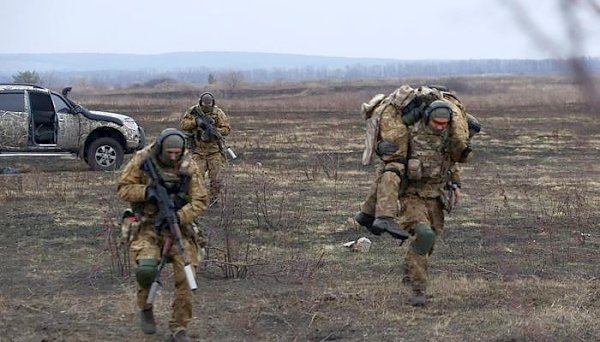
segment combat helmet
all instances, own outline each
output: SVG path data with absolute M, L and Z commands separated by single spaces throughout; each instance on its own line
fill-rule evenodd
M 435 100 L 425 108 L 424 115 L 425 124 L 427 124 L 431 118 L 446 118 L 451 121 L 452 119 L 452 109 L 450 105 L 446 101 L 440 100 Z

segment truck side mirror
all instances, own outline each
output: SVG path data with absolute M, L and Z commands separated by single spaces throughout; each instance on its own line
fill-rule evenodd
M 63 88 L 61 93 L 62 93 L 63 96 L 68 97 L 68 93 L 72 90 L 72 87 L 66 87 L 64 88 Z

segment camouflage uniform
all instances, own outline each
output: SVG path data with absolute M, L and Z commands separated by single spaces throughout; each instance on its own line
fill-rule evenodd
M 210 181 L 210 200 L 211 204 L 217 198 L 220 193 L 222 185 L 222 173 L 225 160 L 223 155 L 224 151 L 221 151 L 218 142 L 214 141 L 201 141 L 202 131 L 197 125 L 194 112 L 202 113 L 201 106 L 198 104 L 189 108 L 183 116 L 180 123 L 182 131 L 193 133 L 195 138 L 195 145 L 193 148 L 193 157 L 200 169 L 200 173 L 204 176 L 207 170 Z M 230 133 L 231 129 L 229 121 L 226 115 L 222 109 L 214 105 L 208 116 L 214 119 L 215 125 L 218 131 L 222 136 L 226 136 Z
M 450 184 L 460 187 L 460 171 L 455 161 L 452 160 L 451 152 L 454 148 L 449 126 L 438 135 L 428 127 L 423 119 L 415 125 L 410 127 L 411 143 L 411 160 L 418 160 L 420 164 L 418 172 L 420 176 L 411 177 L 412 169 L 408 167 L 409 179 L 406 188 L 400 198 L 400 204 L 399 223 L 404 227 L 415 237 L 411 243 L 405 259 L 406 271 L 414 292 L 422 295 L 424 305 L 424 294 L 427 284 L 428 259 L 432 251 L 436 236 L 443 232 L 444 224 L 444 210 L 450 211 L 453 203 L 453 190 Z
M 130 239 L 130 247 L 131 253 L 137 264 L 136 275 L 141 266 L 142 261 L 156 261 L 154 265 L 158 264 L 165 237 L 170 235 L 169 229 L 163 229 L 160 236 L 154 228 L 154 221 L 158 210 L 155 203 L 146 199 L 147 188 L 150 183 L 150 177 L 141 170 L 141 166 L 146 158 L 152 158 L 163 181 L 178 185 L 184 177 L 189 177 L 189 184 L 185 193 L 176 193 L 184 199 L 181 207 L 177 210 L 177 214 L 182 232 L 185 252 L 194 269 L 198 266 L 198 242 L 194 232 L 189 224 L 200 215 L 207 207 L 207 192 L 203 183 L 199 168 L 186 151 L 172 169 L 161 167 L 161 163 L 156 160 L 157 150 L 154 146 L 161 140 L 160 136 L 155 143 L 136 153 L 127 165 L 122 170 L 118 184 L 118 194 L 122 199 L 131 203 L 134 211 L 139 220 L 139 227 L 132 235 Z M 170 254 L 174 272 L 175 292 L 172 316 L 168 326 L 174 335 L 185 330 L 192 317 L 192 294 L 186 281 L 183 259 L 174 245 Z M 142 311 L 151 311 L 152 305 L 146 303 L 149 290 L 149 284 L 141 285 L 138 277 L 137 304 Z

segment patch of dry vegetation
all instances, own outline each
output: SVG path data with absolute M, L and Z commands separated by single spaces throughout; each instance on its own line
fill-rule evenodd
M 244 85 L 226 94 L 215 89 L 219 105 L 229 114 L 234 131 L 229 140 L 240 158 L 229 165 L 225 198 L 221 207 L 209 209 L 204 216 L 204 229 L 210 240 L 208 259 L 200 269 L 190 334 L 195 340 L 300 341 L 391 341 L 436 340 L 534 341 L 599 340 L 600 292 L 600 231 L 598 167 L 599 124 L 570 80 L 559 78 L 490 77 L 369 81 L 335 81 Z M 171 280 L 157 298 L 158 336 L 147 338 L 138 330 L 134 279 L 111 268 L 110 228 L 124 205 L 115 194 L 117 174 L 88 172 L 76 161 L 18 161 L 18 169 L 27 164 L 27 173 L 0 176 L 1 233 L 0 327 L 14 341 L 49 340 L 73 341 L 162 340 L 166 334 L 172 296 Z M 448 218 L 446 232 L 437 242 L 432 260 L 429 306 L 416 309 L 407 304 L 409 289 L 401 285 L 401 262 L 407 247 L 387 237 L 371 236 L 351 221 L 373 178 L 373 169 L 359 166 L 365 125 L 357 111 L 361 103 L 377 93 L 389 93 L 405 81 L 411 84 L 447 84 L 457 89 L 467 108 L 481 120 L 484 129 L 475 142 L 476 159 L 464 168 L 464 203 Z M 188 84 L 162 88 L 98 89 L 75 95 L 90 107 L 132 114 L 153 137 L 166 127 L 177 127 L 179 117 L 203 89 Z M 373 246 L 368 254 L 350 253 L 340 245 L 361 236 L 372 238 Z

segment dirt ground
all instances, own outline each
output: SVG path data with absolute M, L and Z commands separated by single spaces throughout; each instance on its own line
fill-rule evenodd
M 187 333 L 196 341 L 600 341 L 600 215 L 597 210 L 600 200 L 600 122 L 567 78 L 485 78 L 422 80 L 421 82 L 455 84 L 468 110 L 479 118 L 484 129 L 474 142 L 475 159 L 463 168 L 463 202 L 446 220 L 446 232 L 438 240 L 431 260 L 429 302 L 423 309 L 408 306 L 409 288 L 402 285 L 402 259 L 408 247 L 387 236 L 373 236 L 352 221 L 374 175 L 374 167 L 360 166 L 365 124 L 358 112 L 359 104 L 379 92 L 388 93 L 403 82 L 397 81 L 248 86 L 216 100 L 229 115 L 234 130 L 228 141 L 240 158 L 229 162 L 223 203 L 204 212 L 203 228 L 210 241 L 208 257 L 197 272 L 198 289 L 194 295 L 194 318 Z M 115 255 L 114 224 L 125 204 L 115 194 L 118 172 L 92 172 L 78 159 L 0 159 L 0 167 L 16 167 L 22 173 L 0 175 L 0 341 L 165 341 L 173 296 L 170 267 L 156 303 L 158 334 L 148 337 L 140 331 L 135 300 L 135 281 L 125 255 Z M 179 115 L 197 100 L 198 91 L 174 89 L 105 89 L 77 94 L 84 104 L 98 109 L 129 113 L 144 125 L 152 140 L 164 127 L 176 127 Z M 364 236 L 374 241 L 369 253 L 352 253 L 341 245 Z

